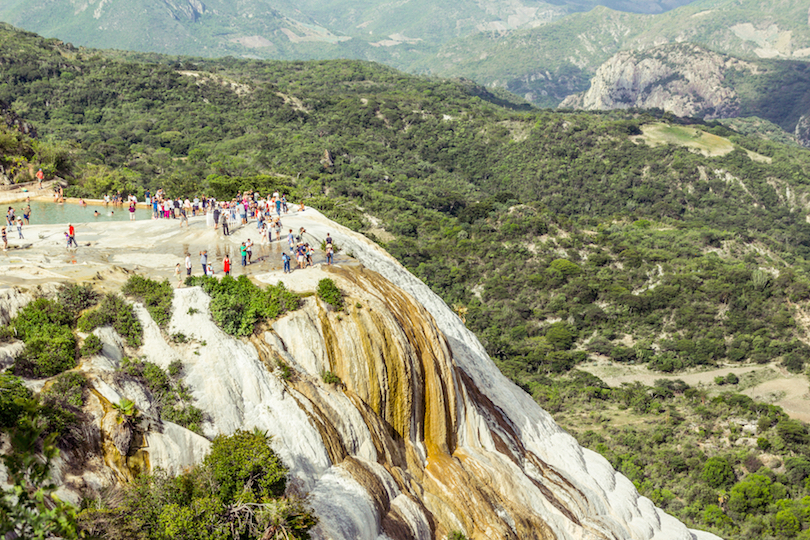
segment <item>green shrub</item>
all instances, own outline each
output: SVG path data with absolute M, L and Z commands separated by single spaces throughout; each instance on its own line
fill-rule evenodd
M 201 433 L 201 427 L 202 423 L 205 419 L 205 415 L 203 411 L 194 405 L 186 404 L 177 404 L 173 406 L 164 407 L 161 412 L 161 416 L 164 420 L 175 423 L 197 433 Z
M 280 373 L 282 380 L 289 381 L 292 377 L 293 372 L 291 367 L 283 361 L 279 359 L 276 363 Z
M 41 334 L 32 335 L 29 329 L 24 350 L 16 359 L 13 370 L 16 375 L 34 378 L 51 377 L 76 366 L 76 340 L 70 327 L 47 324 L 40 328 Z
M 327 384 L 332 384 L 339 385 L 343 383 L 340 378 L 330 370 L 322 370 L 321 375 L 322 381 Z
M 73 323 L 73 318 L 70 312 L 56 301 L 43 298 L 38 298 L 24 307 L 10 323 L 18 338 L 26 343 L 32 337 L 48 333 L 52 327 L 61 326 L 69 327 Z
M 758 437 L 756 443 L 758 448 L 764 451 L 768 451 L 771 447 L 771 443 L 767 438 L 763 437 Z
M 19 418 L 24 414 L 26 409 L 25 403 L 31 401 L 33 395 L 31 391 L 25 387 L 21 379 L 8 373 L 0 372 L 0 428 L 10 428 L 15 426 Z
M 71 372 L 63 373 L 56 377 L 52 384 L 48 388 L 42 392 L 42 396 L 48 400 L 60 403 L 66 403 L 71 406 L 80 409 L 84 404 L 84 390 L 87 385 L 87 380 L 84 375 L 78 372 L 72 371 Z
M 165 328 L 171 317 L 173 294 L 173 289 L 168 280 L 160 282 L 135 274 L 131 276 L 127 281 L 122 289 L 122 293 L 135 298 L 142 303 L 155 321 L 161 328 Z
M 78 329 L 84 332 L 90 332 L 97 327 L 111 326 L 124 338 L 130 347 L 139 347 L 142 342 L 143 331 L 132 306 L 126 303 L 120 296 L 113 294 L 106 294 L 97 309 L 85 313 L 78 319 Z
M 16 338 L 14 330 L 11 326 L 2 326 L 0 329 L 0 343 L 7 343 L 12 341 Z
M 252 497 L 248 495 L 245 501 L 259 501 L 264 497 L 278 497 L 282 495 L 286 486 L 287 469 L 269 445 L 270 439 L 265 433 L 255 430 L 251 432 L 240 430 L 230 436 L 219 435 L 212 442 L 210 454 L 204 459 L 204 466 L 210 468 L 213 480 L 217 486 L 217 494 L 221 500 L 229 500 L 252 492 Z
M 275 318 L 286 312 L 297 309 L 300 304 L 300 296 L 286 289 L 282 283 L 262 289 L 253 284 L 246 276 L 242 275 L 235 279 L 228 275 L 219 280 L 211 277 L 197 276 L 187 279 L 186 284 L 190 286 L 199 286 L 211 296 L 210 309 L 214 320 L 226 333 L 237 336 L 250 336 L 262 321 Z
M 715 456 L 708 459 L 704 465 L 701 477 L 710 487 L 717 488 L 727 486 L 733 483 L 735 479 L 733 468 L 727 459 Z
M 767 477 L 760 474 L 750 474 L 742 481 L 733 486 L 730 493 L 728 504 L 730 510 L 738 514 L 761 512 L 774 500 L 771 491 L 772 481 Z
M 80 354 L 83 356 L 91 356 L 96 355 L 101 352 L 102 348 L 102 343 L 100 339 L 97 335 L 93 334 L 89 334 L 82 345 L 80 349 Z
M 182 364 L 179 360 L 171 363 L 167 372 L 154 363 L 137 359 L 123 358 L 120 370 L 141 382 L 151 392 L 157 412 L 163 420 L 173 422 L 199 434 L 205 417 L 204 412 L 190 403 L 193 399 L 181 382 L 173 379 L 180 375 L 182 368 Z
M 169 374 L 172 378 L 176 378 L 180 376 L 183 370 L 183 366 L 182 361 L 178 360 L 173 360 L 169 365 L 167 370 Z
M 316 292 L 317 295 L 321 300 L 330 305 L 337 310 L 341 310 L 343 307 L 343 296 L 341 292 L 334 282 L 334 281 L 328 278 L 324 278 L 319 281 Z
M 57 295 L 58 303 L 71 313 L 74 318 L 78 317 L 82 311 L 96 305 L 101 295 L 93 290 L 92 286 L 88 284 L 69 284 L 63 286 L 59 291 Z
M 783 440 L 789 443 L 800 445 L 806 444 L 808 441 L 808 436 L 807 427 L 801 422 L 797 420 L 787 418 L 783 418 L 777 423 L 776 428 L 777 432 Z
M 142 475 L 123 488 L 121 497 L 113 499 L 115 506 L 108 507 L 110 499 L 103 499 L 89 503 L 78 519 L 85 529 L 95 537 L 105 530 L 114 530 L 128 538 L 159 539 L 181 539 L 202 538 L 219 540 L 261 538 L 267 530 L 274 533 L 266 537 L 302 540 L 309 538 L 308 532 L 317 522 L 297 497 L 280 498 L 285 488 L 287 470 L 269 446 L 267 436 L 260 432 L 239 431 L 230 436 L 219 435 L 212 443 L 211 451 L 203 463 L 186 471 L 176 478 L 172 478 L 162 471 Z

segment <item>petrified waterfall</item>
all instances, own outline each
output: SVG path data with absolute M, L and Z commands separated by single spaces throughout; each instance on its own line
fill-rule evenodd
M 248 340 L 234 338 L 221 331 L 210 318 L 209 298 L 200 288 L 182 288 L 175 291 L 173 314 L 166 332 L 161 332 L 143 307 L 136 308 L 144 327 L 144 345 L 134 353 L 165 368 L 173 361 L 182 361 L 184 380 L 197 404 L 210 418 L 203 428 L 207 436 L 257 427 L 272 435 L 272 446 L 290 469 L 289 489 L 305 495 L 319 519 L 313 538 L 363 540 L 444 538 L 449 531 L 460 530 L 472 539 L 647 539 L 688 540 L 715 536 L 690 530 L 637 493 L 631 482 L 613 470 L 604 458 L 579 446 L 526 393 L 504 378 L 460 319 L 431 291 L 376 245 L 307 209 L 307 230 L 319 238 L 329 231 L 339 245 L 357 261 L 335 267 L 321 267 L 283 275 L 277 272 L 256 276 L 267 282 L 283 279 L 291 289 L 306 293 L 323 277 L 331 277 L 344 294 L 346 308 L 337 312 L 311 294 L 305 296 L 302 308 L 272 322 Z M 76 456 L 66 456 L 60 479 L 64 494 L 126 478 L 128 472 L 101 427 L 109 404 L 131 398 L 148 419 L 152 405 L 148 395 L 114 374 L 125 351 L 120 339 L 109 327 L 97 331 L 104 345 L 103 354 L 82 363 L 93 390 L 86 409 L 98 426 L 105 455 L 76 468 Z M 178 470 L 202 459 L 209 440 L 168 422 L 146 430 L 134 466 Z M 166 338 L 181 332 L 191 341 L 179 344 Z M 326 371 L 338 376 L 340 383 L 323 382 Z

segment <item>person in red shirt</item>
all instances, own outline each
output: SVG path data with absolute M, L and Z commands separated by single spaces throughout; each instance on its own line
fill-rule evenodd
M 40 168 L 36 174 L 36 177 L 38 181 L 38 189 L 42 190 L 42 183 L 44 179 L 44 174 L 41 168 Z
M 68 246 L 69 248 L 72 244 L 74 247 L 78 247 L 75 238 L 75 230 L 71 223 L 70 225 L 69 223 L 68 236 Z
M 226 255 L 223 262 L 223 266 L 224 274 L 228 276 L 230 275 L 230 266 L 231 266 L 229 257 Z

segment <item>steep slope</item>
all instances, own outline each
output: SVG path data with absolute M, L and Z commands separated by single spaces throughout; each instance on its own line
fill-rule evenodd
M 142 307 L 136 310 L 145 330 L 143 346 L 130 351 L 110 329 L 97 331 L 105 345 L 102 353 L 81 365 L 93 385 L 94 402 L 88 406 L 90 429 L 99 435 L 105 465 L 79 452 L 61 467 L 67 487 L 99 489 L 116 477 L 157 466 L 175 470 L 198 460 L 205 453 L 206 441 L 180 427 L 154 419 L 144 429 L 144 442 L 126 458 L 108 444 L 110 435 L 105 423 L 109 404 L 128 396 L 148 415 L 153 408 L 150 396 L 115 374 L 124 354 L 143 356 L 163 367 L 178 360 L 183 366 L 184 383 L 210 420 L 203 428 L 207 436 L 256 427 L 271 433 L 274 447 L 289 467 L 297 490 L 306 493 L 320 522 L 314 537 L 339 539 L 438 538 L 458 528 L 472 538 L 600 538 L 687 539 L 716 537 L 691 531 L 640 496 L 628 480 L 615 472 L 601 456 L 583 449 L 523 392 L 500 374 L 479 343 L 445 304 L 376 245 L 308 210 L 302 215 L 284 218 L 293 228 L 303 224 L 316 239 L 329 230 L 337 242 L 356 255 L 362 266 L 344 258 L 340 267 L 305 270 L 286 277 L 274 271 L 256 277 L 268 281 L 285 278 L 290 286 L 307 292 L 322 275 L 334 279 L 348 300 L 345 312 L 334 312 L 314 298 L 246 342 L 226 335 L 209 319 L 208 298 L 198 287 L 175 292 L 173 316 L 164 335 Z M 135 224 L 106 225 L 104 235 L 83 248 L 84 270 L 45 257 L 52 243 L 47 226 L 34 228 L 43 238 L 33 241 L 27 256 L 30 265 L 75 276 L 99 270 L 109 276 L 105 253 L 134 260 L 120 244 Z M 175 245 L 183 234 L 168 221 L 149 224 L 149 253 Z M 198 242 L 211 242 L 202 218 L 191 223 Z M 324 384 L 319 374 L 328 369 L 342 378 L 341 385 Z M 286 381 L 275 368 L 280 359 L 294 370 Z M 165 259 L 147 273 L 161 275 L 173 261 Z M 166 337 L 183 333 L 192 343 L 180 344 Z M 250 231 L 241 230 L 225 244 L 236 242 Z
M 799 126 L 810 112 L 810 68 L 805 62 L 746 60 L 716 53 L 695 45 L 668 45 L 641 52 L 620 52 L 598 68 L 587 92 L 567 97 L 559 106 L 598 110 L 633 108 L 659 108 L 679 116 L 711 119 L 744 116 L 757 116 L 780 125 L 787 133 L 794 133 L 805 146 L 810 142 L 800 137 L 801 131 Z
M 391 4 L 370 1 L 347 5 L 345 0 L 290 2 L 252 0 L 235 5 L 221 0 L 138 0 L 130 2 L 119 0 L 61 0 L 42 4 L 13 0 L 0 6 L 0 19 L 42 34 L 86 46 L 211 57 L 227 55 L 279 59 L 356 58 L 379 61 L 403 69 L 452 77 L 466 77 L 487 85 L 505 88 L 543 106 L 556 105 L 567 95 L 583 90 L 596 67 L 619 50 L 637 50 L 664 43 L 697 42 L 722 52 L 784 58 L 805 58 L 810 50 L 810 40 L 803 6 L 784 0 L 733 2 L 729 0 L 671 0 L 654 2 L 582 0 L 566 2 L 507 1 L 501 0 L 450 2 L 417 1 Z
M 482 31 L 505 31 L 542 25 L 577 11 L 586 11 L 600 4 L 630 12 L 661 13 L 694 0 L 664 0 L 652 2 L 633 0 L 582 0 L 563 2 L 488 0 L 484 1 L 442 2 L 417 1 L 398 3 L 375 1 L 358 2 L 305 0 L 300 2 L 252 0 L 236 3 L 219 0 L 61 0 L 44 3 L 33 3 L 23 0 L 11 0 L 0 5 L 0 19 L 38 33 L 72 42 L 76 45 L 212 57 L 230 54 L 271 58 L 385 58 L 388 62 L 401 67 L 445 42 Z M 337 42 L 353 39 L 353 43 L 335 47 Z

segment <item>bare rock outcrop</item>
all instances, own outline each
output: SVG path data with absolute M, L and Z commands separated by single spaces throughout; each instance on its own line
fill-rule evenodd
M 755 70 L 753 65 L 728 56 L 712 52 L 695 45 L 668 45 L 648 51 L 634 52 L 620 52 L 600 66 L 592 80 L 590 89 L 583 93 L 570 96 L 563 101 L 560 106 L 595 110 L 638 108 L 659 108 L 679 116 L 713 119 L 738 116 L 741 101 L 735 90 L 724 83 L 729 70 Z
M 806 147 L 810 147 L 810 114 L 802 116 L 796 126 L 794 133 L 797 141 L 801 144 Z

